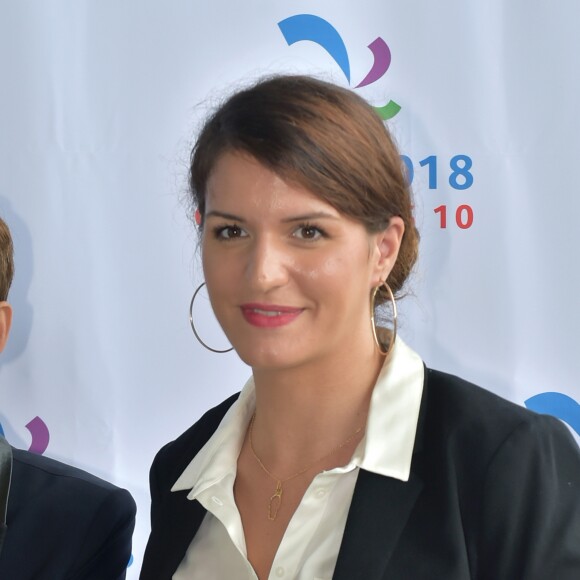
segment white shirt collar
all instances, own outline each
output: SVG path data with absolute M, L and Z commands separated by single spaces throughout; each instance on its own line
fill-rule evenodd
M 393 351 L 383 366 L 372 394 L 365 436 L 356 450 L 348 467 L 360 467 L 368 471 L 406 481 L 409 477 L 424 380 L 423 360 L 398 337 Z M 228 476 L 235 480 L 237 461 L 247 427 L 255 408 L 255 388 L 253 378 L 249 378 L 239 397 L 228 410 L 215 432 L 186 468 L 173 486 L 171 491 L 191 490 L 187 498 L 194 499 L 206 489 Z

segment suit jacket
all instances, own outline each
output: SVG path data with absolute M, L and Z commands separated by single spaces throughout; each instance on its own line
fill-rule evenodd
M 536 414 L 451 375 L 427 369 L 409 481 L 404 482 L 360 469 L 333 578 L 337 580 L 578 580 L 580 576 L 580 451 L 566 427 L 555 418 Z M 204 415 L 194 426 L 159 452 L 150 471 L 152 530 L 145 554 L 140 580 L 169 580 L 180 563 L 206 512 L 197 501 L 187 500 L 187 491 L 169 492 L 172 485 L 215 430 L 224 414 L 235 399 L 235 395 Z
M 6 520 L 7 502 L 11 478 L 12 464 L 12 450 L 10 446 L 6 441 L 3 436 L 0 435 L 0 554 L 2 549 L 6 528 L 5 522 Z
M 131 551 L 131 539 L 135 521 L 136 504 L 128 492 L 81 470 L 42 456 L 13 448 L 13 469 L 7 516 L 7 531 L 0 559 L 0 580 L 115 580 L 124 578 Z

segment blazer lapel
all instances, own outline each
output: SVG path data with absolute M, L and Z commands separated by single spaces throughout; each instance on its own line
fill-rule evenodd
M 385 570 L 415 503 L 423 487 L 423 482 L 412 472 L 409 481 L 405 482 L 366 471 L 361 470 L 358 477 L 334 573 L 333 580 L 352 580 L 352 578 L 365 578 L 365 580 L 377 580 L 383 578 Z
M 197 500 L 187 500 L 188 491 L 170 492 L 165 500 L 167 503 L 158 522 L 154 526 L 148 543 L 144 561 L 143 572 L 139 580 L 170 580 L 182 561 L 190 544 L 206 513 L 205 509 Z

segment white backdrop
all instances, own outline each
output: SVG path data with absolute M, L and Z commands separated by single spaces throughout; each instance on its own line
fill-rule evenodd
M 249 371 L 233 354 L 213 355 L 194 342 L 186 312 L 194 286 L 201 280 L 194 231 L 183 206 L 188 152 L 197 125 L 216 99 L 247 79 L 278 71 L 315 73 L 353 88 L 379 108 L 392 100 L 401 109 L 389 122 L 413 169 L 418 223 L 422 233 L 421 259 L 402 309 L 402 336 L 432 366 L 458 374 L 519 403 L 557 414 L 580 431 L 580 352 L 579 195 L 577 170 L 580 150 L 579 4 L 574 0 L 492 0 L 485 2 L 410 0 L 308 1 L 76 0 L 0 1 L 0 212 L 14 233 L 17 272 L 10 299 L 16 313 L 11 341 L 0 359 L 0 423 L 10 443 L 72 463 L 130 489 L 139 509 L 130 578 L 136 579 L 148 531 L 148 468 L 156 450 L 188 427 L 202 412 L 242 386 Z M 209 343 L 223 342 L 206 307 L 198 312 Z M 374 81 L 356 88 L 372 70 Z

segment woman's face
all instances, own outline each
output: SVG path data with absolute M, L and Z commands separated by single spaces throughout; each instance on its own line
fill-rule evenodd
M 300 186 L 289 184 L 247 154 L 227 152 L 219 158 L 208 181 L 202 241 L 203 269 L 212 307 L 224 331 L 241 358 L 253 368 L 285 368 L 308 364 L 327 357 L 347 355 L 362 344 L 373 347 L 369 313 L 370 290 L 385 280 L 395 261 L 404 227 L 401 218 L 392 218 L 388 228 L 379 234 L 369 234 L 363 225 L 343 215 L 327 203 Z

